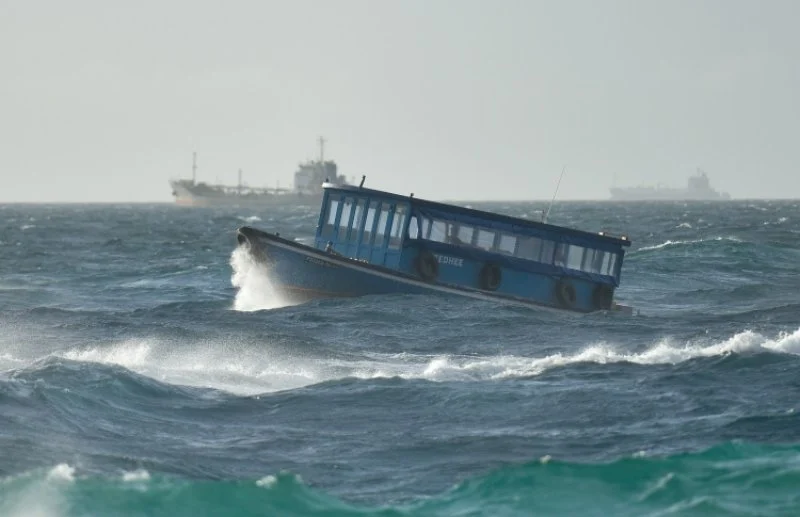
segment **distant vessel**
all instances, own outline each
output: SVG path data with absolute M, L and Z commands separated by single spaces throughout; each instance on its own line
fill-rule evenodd
M 169 180 L 173 195 L 177 204 L 189 206 L 261 205 L 288 204 L 318 204 L 323 196 L 322 183 L 346 184 L 345 176 L 337 174 L 337 164 L 333 161 L 324 159 L 324 139 L 319 137 L 320 155 L 318 160 L 310 160 L 300 164 L 294 175 L 294 188 L 249 187 L 242 183 L 242 173 L 239 169 L 238 185 L 211 184 L 197 181 L 197 168 L 196 153 L 193 154 L 192 179 Z
M 686 188 L 676 188 L 660 186 L 644 186 L 620 188 L 610 188 L 611 200 L 724 200 L 730 199 L 729 194 L 715 190 L 711 187 L 707 174 L 698 168 L 697 173 L 688 179 Z

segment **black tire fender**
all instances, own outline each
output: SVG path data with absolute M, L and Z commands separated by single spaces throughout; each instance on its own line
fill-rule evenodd
M 430 282 L 435 280 L 438 276 L 438 261 L 434 255 L 427 251 L 422 251 L 414 258 L 414 268 L 417 274 L 424 280 Z
M 577 294 L 574 286 L 567 279 L 562 278 L 557 281 L 555 289 L 555 295 L 558 302 L 563 308 L 571 308 L 574 306 L 577 299 Z
M 492 262 L 488 262 L 481 268 L 478 279 L 478 284 L 481 290 L 494 291 L 499 287 L 502 279 L 502 270 L 498 265 Z

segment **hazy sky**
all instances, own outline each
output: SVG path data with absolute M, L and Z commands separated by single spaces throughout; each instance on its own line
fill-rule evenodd
M 696 1 L 368 0 L 214 1 L 0 0 L 0 201 L 170 201 L 169 178 L 191 176 L 191 151 L 198 151 L 200 180 L 235 182 L 240 167 L 248 184 L 289 186 L 298 162 L 317 155 L 317 136 L 328 138 L 327 153 L 347 176 L 367 175 L 367 185 L 431 198 L 550 199 L 562 166 L 567 166 L 559 198 L 608 198 L 608 186 L 647 183 L 682 185 L 698 165 L 708 171 L 713 185 L 735 197 L 800 197 L 800 1 Z

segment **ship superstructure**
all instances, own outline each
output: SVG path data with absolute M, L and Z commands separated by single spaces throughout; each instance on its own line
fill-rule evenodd
M 617 188 L 610 188 L 611 200 L 636 201 L 661 200 L 723 200 L 730 199 L 729 193 L 719 192 L 712 188 L 707 174 L 698 168 L 696 173 L 687 179 L 687 187 L 681 188 L 658 186 L 644 186 Z

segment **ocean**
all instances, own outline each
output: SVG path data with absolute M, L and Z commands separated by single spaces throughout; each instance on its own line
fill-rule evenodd
M 559 314 L 459 298 L 398 295 L 317 301 L 289 307 L 271 292 L 269 279 L 236 244 L 235 229 L 244 224 L 303 240 L 313 236 L 318 207 L 243 208 L 182 208 L 170 205 L 0 205 L 0 517 L 157 516 L 531 516 L 800 515 L 800 201 L 732 201 L 713 203 L 657 203 L 564 202 L 555 205 L 549 221 L 587 230 L 629 235 L 633 243 L 625 259 L 617 300 L 635 307 L 639 314 Z M 534 218 L 544 203 L 471 203 L 474 207 Z

